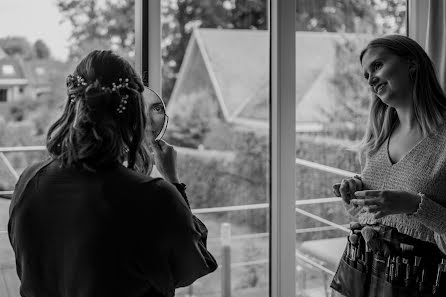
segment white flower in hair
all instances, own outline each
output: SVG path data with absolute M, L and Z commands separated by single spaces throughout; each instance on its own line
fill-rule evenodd
M 85 80 L 85 79 L 78 75 L 76 76 L 69 74 L 66 81 L 68 89 L 82 87 L 88 87 L 89 85 Z M 127 78 L 123 79 L 119 77 L 118 83 L 112 83 L 111 87 L 107 86 L 102 86 L 100 90 L 111 93 L 114 92 L 119 92 L 120 89 L 124 88 L 128 88 L 129 79 Z M 126 94 L 120 97 L 121 99 L 118 108 L 115 110 L 121 115 L 125 109 L 126 111 L 126 106 L 129 96 Z M 76 95 L 72 94 L 70 96 L 70 103 L 74 103 L 76 99 Z

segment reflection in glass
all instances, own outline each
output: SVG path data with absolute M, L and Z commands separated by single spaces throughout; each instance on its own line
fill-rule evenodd
M 166 113 L 166 107 L 164 102 L 162 98 L 153 90 L 150 88 L 146 87 L 143 95 L 146 102 L 146 114 L 151 125 L 152 129 L 153 136 L 155 137 L 155 141 L 161 140 L 164 134 L 167 129 L 168 123 L 168 117 Z

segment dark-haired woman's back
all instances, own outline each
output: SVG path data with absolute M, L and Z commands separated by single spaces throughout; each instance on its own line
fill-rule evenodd
M 8 226 L 11 243 L 16 254 L 17 271 L 21 282 L 21 296 L 49 296 L 56 297 L 121 296 L 132 297 L 174 296 L 175 287 L 186 286 L 198 278 L 215 270 L 217 266 L 214 258 L 206 249 L 207 229 L 190 211 L 184 190 L 160 178 L 151 178 L 126 168 L 117 162 L 96 172 L 90 172 L 72 167 L 63 167 L 58 160 L 48 160 L 29 167 L 22 175 L 16 186 L 10 209 L 10 220 Z

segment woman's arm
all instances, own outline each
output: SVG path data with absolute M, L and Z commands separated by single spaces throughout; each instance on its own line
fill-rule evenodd
M 405 191 L 389 190 L 368 190 L 356 192 L 357 199 L 351 200 L 351 203 L 359 206 L 367 206 L 370 213 L 374 213 L 376 219 L 384 217 L 388 215 L 397 214 L 405 214 L 414 218 L 431 230 L 435 233 L 435 238 L 440 249 L 445 253 L 446 231 L 446 208 L 422 194 L 409 193 Z
M 183 287 L 189 285 L 199 278 L 216 270 L 218 266 L 216 261 L 212 254 L 207 250 L 207 237 L 208 231 L 205 225 L 195 216 L 191 213 L 185 191 L 181 184 L 177 184 L 175 189 L 170 183 L 164 182 L 160 184 L 162 187 L 162 193 L 168 215 L 169 221 L 166 226 L 166 234 L 165 239 L 167 246 L 170 250 L 169 255 L 170 271 L 171 271 L 175 287 Z
M 434 237 L 437 245 L 444 254 L 446 254 L 446 208 L 429 198 L 423 194 L 419 194 L 420 200 L 418 208 L 412 215 L 415 218 L 428 228 L 434 232 Z

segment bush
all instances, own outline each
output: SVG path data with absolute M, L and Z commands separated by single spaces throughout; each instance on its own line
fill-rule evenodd
M 195 208 L 264 203 L 269 201 L 268 192 L 269 194 L 268 173 L 269 159 L 268 138 L 249 133 L 240 134 L 234 142 L 234 158 L 206 158 L 202 156 L 180 156 L 179 161 L 179 168 L 182 180 L 188 185 L 188 193 L 190 197 L 191 206 Z M 356 152 L 349 150 L 345 141 L 324 136 L 298 135 L 296 146 L 296 157 L 321 164 L 357 173 L 360 172 L 359 160 Z M 326 173 L 316 169 L 312 169 L 304 166 L 296 165 L 296 200 L 333 197 L 332 184 L 339 182 L 344 177 L 331 173 Z M 218 216 L 237 223 L 250 226 L 253 231 L 264 232 L 268 230 L 268 211 L 264 209 L 256 210 L 238 211 L 218 214 Z M 348 223 L 348 219 L 340 203 L 328 203 L 302 206 L 301 208 L 311 213 L 340 224 Z M 305 240 L 343 236 L 342 232 L 325 231 L 327 232 L 305 233 L 298 236 L 298 240 Z M 296 220 L 298 229 L 325 225 L 303 215 L 297 213 Z

